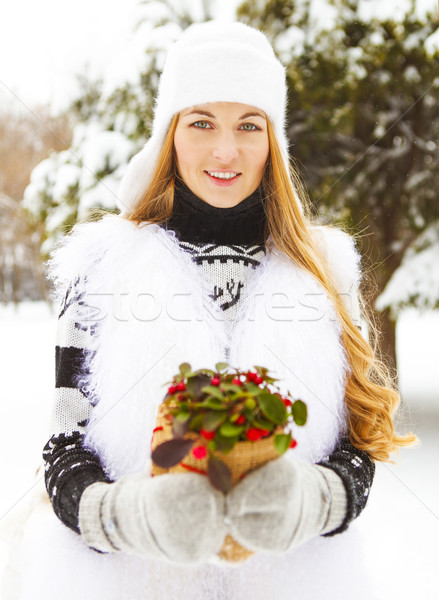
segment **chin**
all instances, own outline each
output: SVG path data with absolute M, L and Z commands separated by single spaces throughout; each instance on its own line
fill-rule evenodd
M 222 208 L 230 208 L 240 203 L 244 198 L 238 197 L 234 197 L 232 198 L 225 195 L 222 196 L 209 197 L 209 201 L 208 203 L 214 206 Z
M 235 190 L 224 189 L 219 191 L 215 193 L 207 192 L 203 197 L 208 199 L 208 203 L 220 207 L 232 207 L 238 204 L 243 200 L 250 194 L 239 193 Z

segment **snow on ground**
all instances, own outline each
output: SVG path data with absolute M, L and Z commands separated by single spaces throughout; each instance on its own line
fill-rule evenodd
M 439 597 L 437 569 L 437 541 L 439 537 L 439 480 L 438 476 L 439 450 L 439 371 L 438 367 L 439 345 L 439 312 L 420 315 L 412 311 L 405 311 L 398 325 L 398 350 L 401 388 L 410 416 L 406 430 L 413 430 L 420 437 L 421 445 L 415 449 L 404 449 L 392 457 L 396 465 L 378 463 L 375 480 L 367 506 L 357 521 L 365 542 L 365 559 L 376 588 L 376 596 L 370 600 L 410 599 L 433 600 Z M 1 336 L 0 363 L 2 367 L 2 401 L 0 405 L 0 448 L 2 459 L 2 493 L 0 497 L 0 519 L 10 511 L 19 511 L 34 482 L 34 474 L 40 462 L 41 450 L 48 437 L 48 421 L 53 392 L 56 315 L 44 303 L 25 303 L 16 308 L 12 306 L 0 307 L 0 328 Z M 5 544 L 0 544 L 0 570 L 5 563 L 7 551 Z

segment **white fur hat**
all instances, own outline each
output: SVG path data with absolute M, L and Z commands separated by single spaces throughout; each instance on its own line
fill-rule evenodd
M 169 50 L 160 81 L 155 105 L 152 135 L 141 150 L 130 160 L 118 191 L 118 205 L 123 216 L 129 215 L 145 192 L 152 178 L 162 146 L 173 116 L 185 108 L 211 102 L 237 102 L 257 107 L 266 113 L 272 124 L 286 163 L 288 163 L 288 146 L 285 131 L 286 94 L 285 71 L 264 34 L 240 22 L 228 23 L 210 21 L 205 23 L 191 25 Z

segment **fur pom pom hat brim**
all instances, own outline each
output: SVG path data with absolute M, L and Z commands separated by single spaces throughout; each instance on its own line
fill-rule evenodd
M 288 145 L 285 130 L 285 122 L 287 91 L 285 79 L 285 69 L 276 57 L 270 44 L 263 33 L 242 23 L 236 22 L 227 24 L 215 21 L 191 25 L 169 50 L 160 80 L 154 110 L 154 116 L 151 136 L 142 149 L 130 160 L 118 191 L 118 206 L 123 217 L 131 214 L 149 186 L 157 166 L 157 161 L 173 116 L 182 110 L 197 105 L 216 102 L 237 102 L 253 106 L 265 112 L 272 124 L 286 165 L 288 165 Z

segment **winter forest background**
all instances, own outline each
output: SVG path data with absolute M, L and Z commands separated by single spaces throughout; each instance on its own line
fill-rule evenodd
M 340 225 L 357 235 L 366 275 L 362 292 L 382 332 L 382 350 L 389 365 L 397 367 L 406 422 L 400 432 L 413 431 L 422 439 L 420 448 L 401 451 L 397 465 L 378 465 L 375 485 L 363 518 L 369 537 L 367 559 L 376 574 L 383 597 L 437 598 L 437 577 L 433 575 L 433 531 L 438 533 L 439 507 L 439 411 L 438 394 L 439 340 L 439 28 L 436 2 L 427 11 L 414 0 L 395 3 L 393 10 L 381 11 L 379 2 L 371 0 L 258 0 L 236 3 L 235 18 L 264 30 L 287 69 L 289 96 L 288 131 L 291 152 L 316 215 L 322 222 Z M 0 517 L 18 504 L 30 486 L 45 437 L 51 394 L 56 317 L 44 276 L 44 263 L 55 244 L 80 219 L 88 218 L 95 207 L 115 211 L 118 185 L 129 158 L 142 147 L 151 130 L 153 100 L 166 49 L 190 23 L 225 17 L 220 0 L 143 0 L 138 3 L 127 69 L 108 69 L 101 78 L 78 72 L 75 95 L 61 111 L 42 104 L 24 108 L 17 102 L 0 100 L 0 329 L 2 335 L 3 401 L 0 405 L 4 458 L 24 428 L 28 444 L 2 470 L 12 483 L 2 498 Z M 28 424 L 22 424 L 24 410 Z

